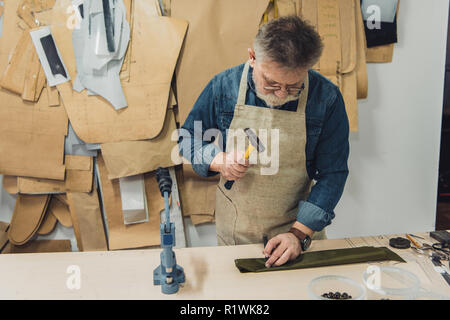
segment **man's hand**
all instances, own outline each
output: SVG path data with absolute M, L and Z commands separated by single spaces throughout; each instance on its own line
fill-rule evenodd
M 242 178 L 245 174 L 249 167 L 249 160 L 244 158 L 244 153 L 235 151 L 232 151 L 228 153 L 221 153 L 217 154 L 213 160 L 210 165 L 210 170 L 218 172 L 227 180 L 238 180 Z
M 288 261 L 297 258 L 302 251 L 299 239 L 292 233 L 291 232 L 280 234 L 270 239 L 267 244 L 262 253 L 267 257 L 271 256 L 266 262 L 266 267 L 276 266 L 280 266 L 284 264 Z

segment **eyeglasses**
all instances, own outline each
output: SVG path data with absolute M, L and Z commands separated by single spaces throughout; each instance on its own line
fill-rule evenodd
M 304 88 L 304 84 L 303 83 L 301 87 L 287 87 L 285 88 L 289 95 L 296 96 L 300 95 L 300 94 Z M 282 87 L 280 86 L 266 86 L 265 85 L 264 90 L 269 91 L 272 93 L 273 93 L 282 89 Z
M 279 85 L 270 85 L 271 82 L 274 82 L 270 80 L 263 74 L 262 75 L 264 82 L 269 85 L 263 87 L 264 89 L 265 90 L 270 92 L 273 93 L 282 89 L 283 88 Z M 300 87 L 291 85 L 292 86 L 288 86 L 284 87 L 288 94 L 294 96 L 298 96 L 304 88 L 304 82 Z

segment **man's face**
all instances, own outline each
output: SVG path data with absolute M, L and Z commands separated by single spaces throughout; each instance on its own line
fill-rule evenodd
M 290 101 L 297 100 L 300 89 L 308 73 L 308 69 L 287 69 L 272 61 L 257 61 L 254 54 L 253 50 L 249 49 L 250 59 L 250 64 L 253 69 L 253 80 L 255 83 L 257 96 L 265 101 L 268 106 L 273 107 L 281 106 Z

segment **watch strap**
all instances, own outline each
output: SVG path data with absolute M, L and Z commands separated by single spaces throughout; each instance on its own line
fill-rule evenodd
M 298 229 L 293 227 L 289 230 L 289 232 L 294 234 L 300 241 L 300 242 L 304 242 L 303 241 L 307 236 L 307 235 Z

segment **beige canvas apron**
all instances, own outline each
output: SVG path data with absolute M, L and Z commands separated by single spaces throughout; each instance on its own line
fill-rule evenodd
M 258 157 L 257 164 L 251 164 L 244 177 L 235 182 L 230 191 L 223 187 L 227 180 L 221 177 L 216 193 L 216 203 L 215 212 L 218 241 L 219 245 L 232 245 L 256 243 L 261 243 L 264 234 L 270 238 L 278 234 L 287 232 L 296 220 L 299 201 L 306 199 L 310 191 L 312 181 L 307 174 L 305 157 L 306 135 L 305 111 L 308 94 L 308 76 L 305 81 L 305 87 L 298 100 L 298 107 L 296 112 L 245 105 L 245 100 L 247 89 L 247 78 L 249 67 L 248 61 L 244 68 L 240 84 L 238 99 L 227 137 L 227 152 L 235 148 L 243 152 L 246 146 L 239 147 L 238 139 L 245 137 L 244 128 L 252 128 L 265 145 L 268 157 L 273 159 L 278 148 L 279 153 L 278 160 L 279 165 L 276 174 L 266 174 L 272 172 L 270 163 L 261 164 L 260 157 L 256 150 L 251 154 L 250 163 L 255 163 L 254 157 Z M 325 238 L 325 232 L 315 232 L 313 239 Z

